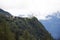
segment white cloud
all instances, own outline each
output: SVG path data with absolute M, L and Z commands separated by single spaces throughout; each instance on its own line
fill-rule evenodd
M 0 8 L 2 8 L 6 10 L 7 10 L 14 15 L 24 14 L 27 15 L 25 14 L 30 14 L 32 12 L 37 18 L 41 19 L 45 19 L 45 15 L 46 16 L 50 14 L 52 14 L 52 12 L 60 11 L 60 0 L 0 0 Z

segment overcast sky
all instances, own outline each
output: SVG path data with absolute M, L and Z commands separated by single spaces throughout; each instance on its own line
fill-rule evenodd
M 60 0 L 0 0 L 0 8 L 1 8 L 9 12 L 13 15 L 17 15 L 15 16 L 20 15 L 25 15 L 29 14 L 29 15 L 33 13 L 33 16 L 34 14 L 37 18 L 41 19 L 45 19 L 45 15 L 46 16 L 53 13 L 54 12 L 60 11 Z

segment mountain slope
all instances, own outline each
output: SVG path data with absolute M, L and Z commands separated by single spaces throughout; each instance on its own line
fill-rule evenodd
M 0 14 L 6 15 L 7 17 L 7 15 L 10 16 L 11 16 L 11 14 L 7 12 L 2 9 L 0 9 Z
M 46 20 L 40 20 L 45 27 L 52 35 L 55 39 L 60 39 L 60 30 L 59 32 L 60 28 L 60 12 L 58 12 L 52 15 L 46 16 L 49 18 L 50 17 L 52 19 Z
M 4 40 L 5 39 L 6 40 L 53 40 L 53 38 L 49 33 L 44 27 L 37 19 L 36 17 L 28 18 L 15 17 L 11 15 L 8 17 L 9 16 L 4 16 L 7 14 L 5 12 L 5 15 L 4 14 L 0 14 L 0 22 L 4 22 L 1 24 L 0 23 L 0 28 L 3 28 L 1 29 L 0 30 L 1 30 L 0 33 L 1 37 L 0 35 L 0 40 Z M 4 35 L 2 32 L 4 31 Z M 5 25 L 7 26 L 2 26 Z M 3 11 L 2 13 L 4 13 Z M 5 29 L 5 31 L 3 30 Z M 1 36 L 1 34 L 2 34 L 2 35 Z M 2 36 L 2 39 L 1 38 Z M 6 39 L 5 38 L 6 36 Z M 4 38 L 4 39 L 3 39 L 3 38 Z

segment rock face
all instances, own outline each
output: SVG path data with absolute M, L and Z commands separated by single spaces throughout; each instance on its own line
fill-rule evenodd
M 4 16 L 4 14 L 6 14 L 6 13 L 4 13 L 5 11 L 4 11 L 1 13 L 1 10 L 0 10 L 0 40 L 53 40 L 53 37 L 49 33 L 44 27 L 37 19 L 36 17 L 33 17 L 29 19 L 29 18 L 21 18 L 21 17 L 15 17 L 13 18 L 13 16 L 10 15 L 8 18 L 7 16 Z M 8 14 L 9 14 L 9 13 Z M 2 14 L 3 14 L 3 15 Z

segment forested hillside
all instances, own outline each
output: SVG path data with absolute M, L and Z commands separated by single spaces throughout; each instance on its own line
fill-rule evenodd
M 7 12 L 3 11 L 5 10 L 0 9 L 0 40 L 53 40 L 53 36 L 52 38 L 51 34 L 49 34 L 49 33 L 44 27 L 37 19 L 36 17 L 28 18 L 17 17 L 13 16 Z

